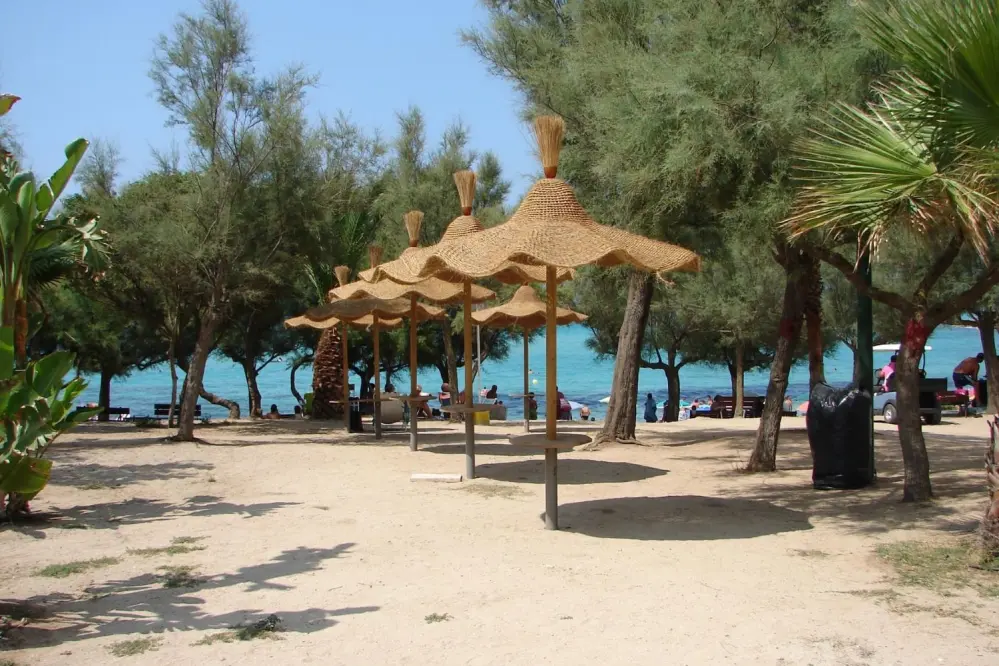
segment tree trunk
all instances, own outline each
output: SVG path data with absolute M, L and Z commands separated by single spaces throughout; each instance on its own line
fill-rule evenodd
M 615 441 L 634 444 L 638 401 L 638 387 L 639 363 L 653 290 L 653 278 L 646 274 L 635 271 L 629 281 L 629 291 L 620 331 L 608 411 L 601 431 L 587 448 L 594 448 L 604 443 Z
M 243 368 L 248 390 L 248 416 L 251 418 L 258 418 L 262 417 L 262 408 L 261 403 L 262 399 L 257 382 L 257 377 L 258 373 L 255 364 L 252 360 L 246 359 L 241 364 Z
M 735 349 L 735 358 L 733 370 L 733 397 L 734 401 L 733 414 L 733 418 L 744 418 L 744 376 L 745 372 L 744 365 L 745 345 L 739 340 Z
M 928 456 L 923 435 L 919 399 L 920 380 L 919 366 L 926 340 L 933 330 L 925 326 L 919 317 L 908 322 L 896 363 L 896 386 L 898 429 L 904 465 L 904 478 L 903 501 L 929 501 L 932 497 Z
M 809 369 L 809 385 L 810 391 L 817 384 L 825 382 L 822 331 L 822 296 L 823 286 L 819 260 L 804 253 L 801 257 L 802 267 L 801 288 L 804 301 L 803 305 L 807 334 Z
M 214 405 L 226 408 L 228 411 L 228 419 L 239 419 L 241 415 L 241 409 L 237 402 L 212 393 L 208 391 L 202 385 L 199 396 Z
M 997 319 L 995 312 L 987 311 L 978 314 L 977 321 L 983 352 L 985 356 L 985 376 L 987 381 L 988 401 L 988 413 L 992 415 L 999 415 L 999 359 L 997 355 L 995 340 L 995 335 Z M 977 385 L 975 389 L 977 395 Z
M 172 336 L 168 346 L 168 361 L 171 380 L 171 394 L 170 405 L 168 413 L 168 427 L 173 428 L 175 424 L 177 401 L 178 384 L 177 367 L 175 352 L 176 341 Z
M 313 398 L 311 415 L 313 419 L 326 420 L 343 418 L 343 396 L 344 392 L 342 336 L 339 325 L 322 331 L 315 351 L 313 363 Z
M 776 458 L 784 401 L 795 348 L 800 336 L 803 306 L 796 251 L 788 246 L 784 246 L 782 264 L 785 271 L 785 286 L 778 340 L 771 367 L 764 407 L 757 433 L 756 443 L 747 468 L 748 472 L 776 471 Z
M 459 391 L 458 384 L 457 361 L 452 339 L 450 321 L 446 318 L 441 323 L 441 328 L 447 361 L 448 383 L 450 387 L 451 401 L 452 406 L 458 404 Z M 449 422 L 456 422 L 460 419 L 457 413 L 451 412 L 449 415 Z
M 98 416 L 98 421 L 109 421 L 109 415 L 107 411 L 111 405 L 111 386 L 113 374 L 102 367 L 100 375 L 100 382 L 98 404 L 102 410 Z
M 27 338 L 29 322 L 27 312 L 27 301 L 23 298 L 18 298 L 15 302 L 15 314 L 14 337 L 16 367 L 21 368 L 25 368 L 27 363 Z
M 292 365 L 290 375 L 290 389 L 293 396 L 301 407 L 304 409 L 306 403 L 303 397 L 297 389 L 296 382 L 296 375 L 299 368 L 314 360 L 312 356 L 305 356 L 295 360 Z
M 672 363 L 663 368 L 667 379 L 668 401 L 667 407 L 664 413 L 664 421 L 669 422 L 675 422 L 679 420 L 680 404 L 680 397 L 681 393 L 680 386 L 679 369 Z
M 181 411 L 177 434 L 175 438 L 180 441 L 194 441 L 195 408 L 199 397 L 203 389 L 203 381 L 205 369 L 209 354 L 214 343 L 220 319 L 216 313 L 210 310 L 201 321 L 194 351 L 185 378 Z

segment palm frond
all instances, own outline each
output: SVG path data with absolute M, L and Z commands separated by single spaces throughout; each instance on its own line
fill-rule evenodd
M 795 214 L 785 222 L 793 236 L 815 231 L 851 231 L 875 248 L 894 224 L 903 223 L 922 231 L 949 226 L 960 229 L 979 251 L 984 251 L 995 224 L 996 200 L 990 179 L 983 177 L 980 159 L 965 151 L 953 159 L 946 170 L 941 170 L 933 159 L 932 132 L 928 127 L 913 124 L 906 119 L 909 101 L 920 97 L 919 91 L 896 86 L 886 91 L 869 113 L 844 103 L 835 107 L 811 134 L 795 146 L 798 175 L 803 185 L 798 196 Z
M 999 68 L 999 5 L 993 0 L 895 0 L 888 3 L 867 3 L 861 7 L 862 27 L 876 44 L 904 66 L 911 77 L 922 82 L 928 94 L 921 97 L 918 104 L 907 109 L 912 120 L 931 126 L 950 143 L 965 143 L 979 147 L 994 145 L 999 139 L 999 79 L 994 75 Z

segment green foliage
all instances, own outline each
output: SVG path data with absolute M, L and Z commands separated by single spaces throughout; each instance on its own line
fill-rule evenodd
M 62 433 L 95 414 L 96 410 L 76 410 L 75 401 L 87 385 L 83 379 L 77 377 L 65 384 L 65 376 L 73 369 L 74 355 L 68 352 L 56 352 L 29 363 L 22 369 L 16 367 L 13 339 L 13 329 L 4 326 L 0 330 L 0 418 L 3 439 L 0 445 L 0 487 L 5 493 L 19 490 L 4 484 L 12 478 L 11 473 L 25 456 L 41 457 L 49 445 Z
M 76 561 L 60 564 L 55 564 L 47 566 L 37 571 L 35 575 L 43 577 L 62 578 L 114 565 L 120 562 L 120 558 L 107 557 L 103 557 L 89 560 Z

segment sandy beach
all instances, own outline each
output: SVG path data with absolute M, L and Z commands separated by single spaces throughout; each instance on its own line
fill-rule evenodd
M 338 428 L 288 421 L 222 425 L 201 429 L 205 445 L 165 443 L 165 430 L 96 423 L 68 435 L 56 452 L 52 482 L 32 507 L 48 519 L 0 530 L 4 606 L 32 616 L 6 631 L 0 663 L 25 665 L 129 663 L 458 664 L 758 664 L 762 665 L 959 664 L 967 666 L 999 663 L 999 598 L 969 588 L 940 591 L 905 584 L 877 550 L 879 545 L 915 540 L 947 545 L 972 538 L 986 500 L 981 462 L 987 433 L 984 420 L 947 418 L 942 426 L 926 428 L 938 499 L 928 506 L 901 505 L 900 453 L 893 427 L 878 423 L 878 484 L 862 491 L 814 492 L 804 419 L 785 419 L 776 474 L 746 475 L 738 471 L 749 457 L 757 421 L 704 419 L 639 427 L 644 446 L 622 446 L 560 455 L 560 532 L 543 530 L 542 455 L 505 443 L 520 425 L 478 427 L 478 479 L 457 484 L 411 483 L 412 472 L 462 473 L 463 431 L 439 422 L 422 426 L 422 451 L 411 453 L 404 432 L 346 437 Z M 284 630 L 267 640 L 233 640 L 232 628 L 250 624 L 276 614 Z M 47 567 L 94 560 L 90 569 L 60 577 L 37 575 Z

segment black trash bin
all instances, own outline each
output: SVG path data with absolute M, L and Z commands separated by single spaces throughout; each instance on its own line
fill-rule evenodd
M 359 408 L 352 406 L 349 412 L 349 432 L 355 433 L 359 433 L 363 432 L 362 420 L 362 416 Z
M 988 383 L 986 378 L 980 378 L 978 382 L 977 390 L 975 396 L 975 406 L 981 408 L 987 407 L 988 403 Z
M 806 423 L 810 447 L 813 459 L 813 486 L 817 489 L 851 489 L 865 487 L 874 481 L 873 458 L 869 433 L 872 403 L 871 394 L 858 388 L 837 389 L 826 384 L 817 384 L 811 393 L 806 418 Z

